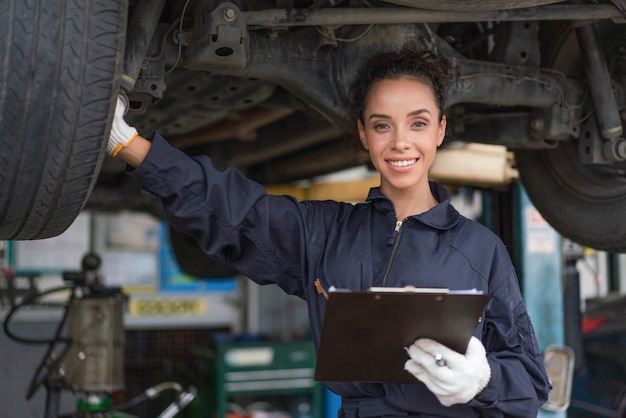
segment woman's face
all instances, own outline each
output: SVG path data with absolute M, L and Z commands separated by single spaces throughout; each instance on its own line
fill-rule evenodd
M 434 159 L 437 147 L 442 144 L 445 135 L 446 121 L 445 116 L 439 122 L 439 110 L 433 93 L 430 87 L 418 80 L 406 77 L 382 80 L 373 85 L 366 99 L 363 118 L 364 123 L 358 122 L 359 135 L 364 147 L 368 151 L 373 164 L 381 176 L 381 191 L 389 196 L 399 193 L 418 192 L 424 187 L 428 188 L 428 171 Z

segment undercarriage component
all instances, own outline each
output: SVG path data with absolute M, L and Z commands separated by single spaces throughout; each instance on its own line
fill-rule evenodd
M 134 209 L 161 215 L 158 205 L 139 196 L 138 187 L 129 184 L 122 165 L 110 164 L 103 151 L 118 90 L 127 90 L 131 105 L 126 120 L 146 136 L 155 129 L 188 154 L 209 154 L 218 168 L 234 167 L 263 184 L 291 182 L 367 163 L 367 158 L 342 146 L 343 112 L 349 99 L 349 87 L 358 69 L 373 55 L 387 50 L 427 49 L 456 61 L 459 73 L 447 101 L 448 136 L 458 141 L 504 145 L 515 152 L 520 177 L 537 208 L 560 233 L 582 244 L 612 251 L 626 250 L 625 186 L 626 146 L 621 131 L 626 115 L 626 36 L 623 1 L 575 2 L 540 0 L 470 2 L 458 0 L 352 0 L 345 2 L 304 0 L 280 2 L 281 8 L 262 0 L 229 3 L 218 0 L 186 0 L 115 2 L 92 1 L 87 9 L 70 7 L 58 0 L 29 0 L 29 8 L 14 0 L 0 5 L 0 60 L 5 63 L 0 84 L 0 160 L 7 169 L 0 172 L 0 239 L 37 239 L 62 233 L 83 208 L 107 210 Z
M 562 2 L 564 0 L 524 0 L 520 1 L 500 0 L 491 0 L 476 2 L 468 2 L 465 0 L 441 0 L 437 1 L 429 0 L 386 0 L 392 3 L 412 7 L 427 9 L 454 11 L 463 10 L 500 10 L 525 8 Z

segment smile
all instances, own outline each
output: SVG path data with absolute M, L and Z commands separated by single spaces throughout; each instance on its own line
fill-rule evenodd
M 418 160 L 414 159 L 408 159 L 410 160 L 392 161 L 388 161 L 390 165 L 394 166 L 395 167 L 406 167 L 415 164 L 415 162 Z

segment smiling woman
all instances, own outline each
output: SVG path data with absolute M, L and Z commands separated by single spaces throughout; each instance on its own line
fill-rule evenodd
M 123 120 L 124 100 L 119 100 L 108 149 L 120 149 L 117 156 L 130 164 L 129 172 L 148 191 L 161 199 L 169 222 L 174 229 L 195 239 L 206 256 L 228 265 L 259 284 L 278 284 L 285 292 L 307 300 L 310 326 L 314 343 L 318 348 L 328 299 L 334 297 L 331 288 L 361 290 L 382 286 L 395 287 L 443 288 L 452 290 L 473 289 L 489 294 L 489 302 L 464 353 L 457 352 L 439 342 L 415 336 L 397 349 L 408 347 L 407 362 L 396 371 L 406 378 L 395 382 L 325 382 L 330 389 L 343 397 L 340 418 L 410 416 L 476 417 L 485 415 L 519 417 L 535 416 L 540 405 L 547 399 L 550 385 L 508 252 L 498 237 L 482 225 L 460 215 L 450 203 L 450 194 L 441 186 L 428 180 L 428 170 L 445 135 L 446 121 L 443 111 L 450 68 L 447 62 L 427 52 L 404 51 L 380 55 L 365 66 L 355 84 L 352 120 L 360 146 L 365 147 L 381 177 L 381 185 L 370 190 L 367 203 L 350 204 L 338 201 L 298 201 L 290 196 L 269 195 L 264 188 L 233 169 L 218 171 L 207 156 L 192 157 L 171 147 L 159 133 L 146 140 Z M 400 321 L 415 321 L 420 318 L 396 318 Z
M 397 79 L 387 79 L 376 82 L 368 93 L 362 119 L 358 121 L 359 136 L 364 147 L 369 153 L 372 163 L 381 176 L 381 191 L 394 203 L 398 219 L 403 219 L 412 214 L 425 212 L 437 204 L 429 189 L 428 172 L 434 160 L 436 151 L 443 141 L 445 134 L 446 118 L 440 114 L 431 88 L 422 82 L 410 77 L 402 77 Z
M 445 136 L 447 120 L 444 111 L 447 88 L 451 81 L 453 67 L 450 61 L 427 52 L 417 53 L 407 49 L 396 53 L 385 53 L 371 60 L 365 70 L 352 86 L 354 99 L 348 113 L 352 119 L 348 124 L 356 127 L 360 143 L 368 151 L 372 163 L 381 176 L 381 190 L 394 204 L 398 220 L 402 220 L 413 214 L 425 212 L 438 204 L 432 195 L 429 184 L 428 173 L 433 162 L 437 148 L 442 144 Z

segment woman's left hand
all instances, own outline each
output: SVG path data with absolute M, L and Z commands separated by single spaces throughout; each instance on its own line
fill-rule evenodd
M 418 380 L 422 381 L 444 406 L 450 406 L 454 404 L 467 403 L 486 387 L 491 377 L 491 369 L 487 360 L 485 348 L 479 339 L 472 337 L 465 354 L 461 354 L 431 339 L 419 339 L 407 349 L 410 358 L 405 364 L 405 369 L 415 376 Z

